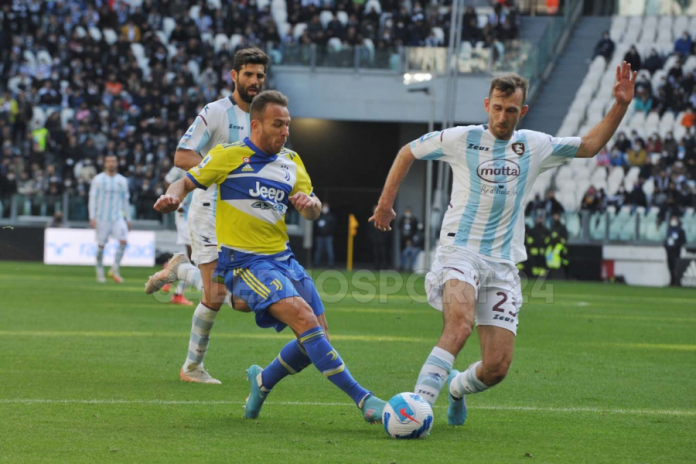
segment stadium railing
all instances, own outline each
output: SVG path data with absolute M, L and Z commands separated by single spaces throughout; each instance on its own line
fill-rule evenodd
M 626 206 L 618 210 L 611 206 L 602 212 L 581 211 L 575 212 L 564 212 L 562 220 L 567 229 L 569 242 L 575 244 L 603 243 L 641 245 L 661 245 L 665 241 L 668 224 L 668 220 L 658 223 L 657 219 L 659 211 L 657 207 L 647 208 L 639 207 L 632 209 Z M 686 233 L 687 244 L 692 245 L 696 244 L 696 215 L 692 207 L 686 211 L 682 219 L 682 227 Z M 533 216 L 528 216 L 525 220 L 526 224 L 531 228 L 534 224 Z
M 392 72 L 396 74 L 407 72 L 429 72 L 437 75 L 446 73 L 447 48 L 443 46 L 437 47 L 403 47 L 378 50 L 369 39 L 359 46 L 346 45 L 337 40 L 324 45 L 310 44 L 267 44 L 267 52 L 276 66 L 290 66 L 309 67 L 314 70 L 326 68 L 352 69 L 356 71 L 373 69 Z M 532 87 L 532 95 L 537 83 L 550 71 L 550 66 L 563 44 L 582 8 L 582 0 L 567 0 L 560 14 L 552 16 L 540 40 L 533 42 L 522 40 L 496 41 L 487 48 L 483 42 L 472 44 L 463 41 L 457 62 L 459 73 L 493 73 L 517 72 L 529 79 Z M 535 0 L 525 2 L 524 12 L 548 13 L 547 7 L 538 5 Z

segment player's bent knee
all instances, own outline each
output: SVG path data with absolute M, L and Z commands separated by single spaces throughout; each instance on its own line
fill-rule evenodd
M 319 326 L 318 320 L 311 307 L 302 298 L 296 297 L 291 297 L 281 300 L 279 303 L 287 305 L 291 313 L 290 315 L 293 321 L 292 327 L 301 333 Z
M 512 360 L 501 359 L 488 364 L 484 363 L 482 371 L 482 380 L 485 384 L 490 386 L 495 385 L 503 381 L 507 375 Z

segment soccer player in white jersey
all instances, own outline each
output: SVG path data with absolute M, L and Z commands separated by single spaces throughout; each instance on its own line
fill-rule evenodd
M 181 204 L 175 215 L 175 224 L 177 231 L 177 245 L 185 245 L 186 255 L 190 260 L 192 254 L 190 233 L 188 223 L 188 215 L 193 194 L 189 193 Z M 188 306 L 192 306 L 194 304 L 184 296 L 184 292 L 187 286 L 185 280 L 180 280 L 172 297 L 171 303 Z M 176 181 L 186 176 L 186 172 L 174 165 L 164 178 L 166 188 Z
M 89 194 L 89 211 L 90 227 L 96 229 L 97 242 L 98 248 L 96 269 L 97 281 L 101 283 L 105 282 L 103 263 L 104 248 L 111 236 L 120 242 L 115 255 L 113 264 L 108 274 L 117 283 L 123 282 L 120 272 L 120 263 L 123 257 L 127 244 L 127 235 L 131 227 L 130 207 L 128 182 L 125 177 L 117 173 L 118 163 L 116 156 L 105 156 L 104 165 L 104 171 L 96 176 L 92 181 Z
M 215 223 L 215 212 L 217 197 L 217 185 L 213 184 L 206 190 L 197 189 L 194 193 L 189 213 L 189 225 L 191 237 L 192 259 L 199 268 L 199 274 L 182 253 L 171 258 L 168 267 L 152 276 L 146 286 L 146 293 L 152 293 L 167 283 L 183 279 L 203 291 L 202 300 L 194 312 L 188 354 L 180 373 L 180 380 L 199 383 L 218 384 L 222 383 L 208 374 L 203 365 L 208 348 L 210 332 L 226 296 L 216 296 L 212 282 L 213 272 L 216 268 L 218 257 Z M 239 50 L 235 55 L 231 75 L 235 85 L 234 93 L 229 97 L 207 104 L 201 111 L 183 137 L 175 154 L 175 165 L 185 171 L 198 165 L 211 149 L 220 144 L 242 141 L 250 135 L 250 120 L 249 113 L 251 102 L 264 85 L 269 57 L 258 48 Z M 239 310 L 240 301 L 234 304 Z
M 399 186 L 416 159 L 436 159 L 449 163 L 453 171 L 453 186 L 449 207 L 443 220 L 439 247 L 425 284 L 429 303 L 443 312 L 444 326 L 440 339 L 428 357 L 417 379 L 415 390 L 433 405 L 446 382 L 449 390 L 448 424 L 461 426 L 466 418 L 465 395 L 481 392 L 501 382 L 507 374 L 512 360 L 519 312 L 522 304 L 520 280 L 515 264 L 525 260 L 523 212 L 526 198 L 537 176 L 572 159 L 593 157 L 611 138 L 622 120 L 633 97 L 636 73 L 625 62 L 617 68 L 617 80 L 613 90 L 615 102 L 603 120 L 582 137 L 557 138 L 530 130 L 515 130 L 519 121 L 528 111 L 526 101 L 528 82 L 519 75 L 513 74 L 493 79 L 485 106 L 489 124 L 457 127 L 424 135 L 400 150 L 391 169 L 372 221 L 377 229 L 387 231 L 396 215 L 392 208 Z M 453 369 L 454 360 L 471 334 L 475 323 L 478 331 L 482 358 L 462 373 Z

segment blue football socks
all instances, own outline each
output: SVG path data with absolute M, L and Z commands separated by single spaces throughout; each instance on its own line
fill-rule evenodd
M 339 355 L 333 348 L 329 342 L 325 337 L 321 327 L 316 327 L 305 332 L 300 335 L 300 340 L 309 358 L 316 368 L 334 384 L 352 398 L 356 405 L 360 404 L 362 400 L 371 393 L 363 388 L 352 376 Z
M 262 372 L 262 384 L 265 389 L 270 390 L 280 381 L 288 375 L 292 375 L 298 373 L 312 363 L 310 359 L 298 340 L 295 339 L 286 344 L 282 349 L 279 354 Z

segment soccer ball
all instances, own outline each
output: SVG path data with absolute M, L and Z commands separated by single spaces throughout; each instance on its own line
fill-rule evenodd
M 407 392 L 398 394 L 389 400 L 385 406 L 382 416 L 383 424 L 387 434 L 393 438 L 402 439 L 412 439 L 423 438 L 427 436 L 432 427 L 433 421 L 433 413 L 430 404 L 420 396 L 414 393 Z

